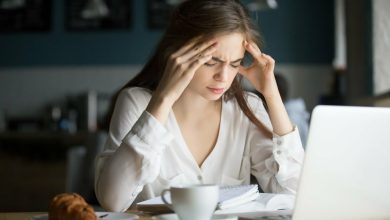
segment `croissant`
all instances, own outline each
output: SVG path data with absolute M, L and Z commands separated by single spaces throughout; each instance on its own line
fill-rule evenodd
M 82 197 L 76 193 L 63 193 L 55 196 L 52 200 L 49 206 L 49 220 L 99 220 L 95 213 L 93 208 L 85 201 L 83 197 Z

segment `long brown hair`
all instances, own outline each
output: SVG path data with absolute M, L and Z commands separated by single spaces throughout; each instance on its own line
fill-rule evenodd
M 195 37 L 200 36 L 206 40 L 218 35 L 232 33 L 242 33 L 247 40 L 255 42 L 259 45 L 261 41 L 259 32 L 250 17 L 245 7 L 241 4 L 239 0 L 187 0 L 180 4 L 174 11 L 169 24 L 153 55 L 140 72 L 116 93 L 110 108 L 109 117 L 111 117 L 116 99 L 120 91 L 125 88 L 134 86 L 143 87 L 155 91 L 162 77 L 169 56 L 180 48 L 191 39 Z M 272 136 L 271 132 L 258 120 L 248 106 L 241 84 L 241 76 L 237 75 L 231 86 L 224 95 L 225 100 L 235 98 L 245 115 L 268 137 Z

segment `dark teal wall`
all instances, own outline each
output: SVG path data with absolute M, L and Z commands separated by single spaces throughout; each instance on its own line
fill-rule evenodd
M 64 1 L 53 1 L 53 14 L 52 31 L 45 33 L 25 33 L 7 34 L 1 33 L 0 40 L 0 67 L 48 66 L 65 65 L 112 65 L 143 64 L 150 55 L 162 32 L 149 30 L 146 23 L 146 1 L 140 0 L 133 0 L 132 16 L 133 22 L 131 29 L 122 31 L 67 32 L 64 28 Z M 333 37 L 334 33 L 333 26 L 333 1 L 327 0 L 312 1 L 308 0 L 279 0 L 279 9 L 261 12 L 253 15 L 259 22 L 265 41 L 264 51 L 272 55 L 280 63 L 311 63 L 316 64 L 331 63 L 333 56 Z
M 265 37 L 265 51 L 269 52 L 278 62 L 299 63 L 311 63 L 315 64 L 326 63 L 332 63 L 334 55 L 334 4 L 332 0 L 278 0 L 279 6 L 277 10 L 270 10 L 259 13 L 258 18 L 259 25 Z

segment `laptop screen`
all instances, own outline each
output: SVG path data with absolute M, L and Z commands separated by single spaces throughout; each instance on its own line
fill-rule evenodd
M 294 211 L 293 219 L 381 219 L 390 218 L 390 108 L 338 106 L 317 106 L 313 111 L 310 126 L 305 158 Z

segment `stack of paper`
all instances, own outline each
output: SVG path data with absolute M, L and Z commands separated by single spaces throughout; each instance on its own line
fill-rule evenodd
M 261 193 L 255 200 L 236 206 L 221 210 L 217 210 L 214 214 L 234 214 L 240 216 L 244 213 L 254 213 L 252 214 L 260 213 L 280 211 L 280 210 L 291 211 L 294 207 L 295 195 L 285 194 Z
M 242 185 L 238 186 L 228 186 L 220 187 L 219 201 L 217 207 L 219 209 L 226 209 L 244 204 L 254 200 L 259 196 L 258 186 L 256 185 Z

